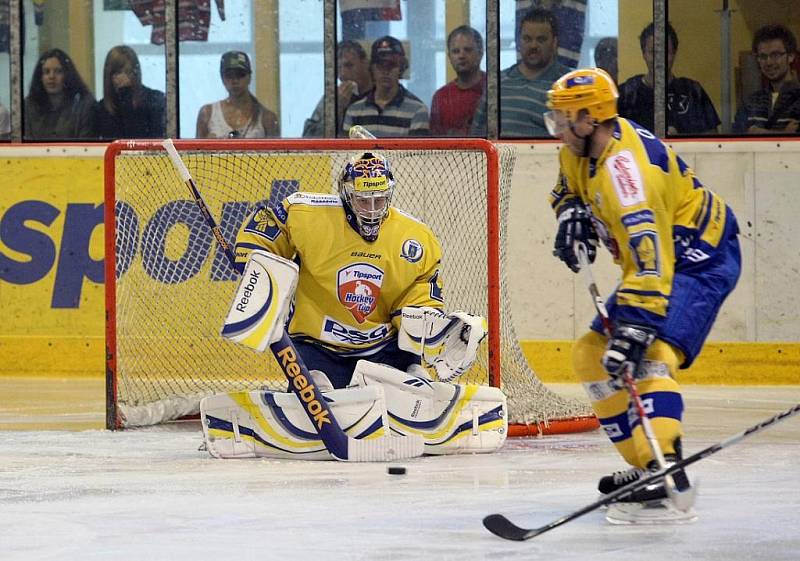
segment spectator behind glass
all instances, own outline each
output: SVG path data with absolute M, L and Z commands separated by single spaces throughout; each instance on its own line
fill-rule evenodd
M 138 138 L 164 138 L 166 128 L 165 113 L 166 101 L 164 93 L 144 86 L 141 81 L 141 68 L 135 51 L 127 46 L 122 45 L 111 48 L 106 57 L 103 70 L 104 98 L 95 104 L 95 128 L 99 139 Z
M 618 83 L 618 40 L 614 37 L 606 37 L 599 40 L 595 47 L 594 54 L 595 65 L 608 73 L 615 83 Z
M 500 134 L 504 137 L 537 137 L 549 136 L 544 123 L 543 114 L 548 111 L 546 104 L 547 92 L 553 83 L 571 69 L 556 61 L 558 46 L 558 21 L 551 11 L 544 9 L 531 9 L 521 19 L 518 31 L 517 50 L 520 61 L 500 73 Z M 471 131 L 476 136 L 486 130 L 486 104 L 484 95 L 479 103 Z
M 705 134 L 717 132 L 720 120 L 711 100 L 706 92 L 698 82 L 685 77 L 677 78 L 673 75 L 672 70 L 678 46 L 678 37 L 673 27 L 667 22 L 667 70 L 668 74 L 667 99 L 667 134 Z M 619 86 L 618 115 L 632 120 L 652 132 L 654 125 L 654 24 L 650 23 L 640 34 L 640 45 L 647 70 L 647 75 L 640 74 L 632 77 Z
M 447 52 L 450 63 L 457 75 L 456 79 L 436 91 L 432 98 L 430 126 L 432 134 L 438 136 L 468 136 L 478 103 L 485 90 L 486 81 L 485 73 L 480 70 L 480 64 L 483 54 L 483 41 L 479 32 L 466 24 L 452 30 L 447 39 Z M 485 136 L 485 129 L 479 134 Z
M 11 123 L 9 110 L 2 104 L 0 102 L 0 140 L 6 140 L 10 138 Z
M 408 67 L 408 63 L 403 46 L 399 40 L 390 36 L 385 36 L 376 40 L 371 46 L 370 70 L 375 87 L 363 98 L 351 104 L 345 112 L 342 130 L 345 135 L 352 125 L 362 125 L 377 137 L 396 137 L 429 135 L 429 116 L 427 106 L 417 97 L 400 84 L 400 78 Z
M 26 138 L 37 140 L 68 140 L 92 137 L 92 106 L 95 101 L 70 58 L 63 50 L 55 48 L 47 51 L 39 57 L 32 77 L 29 94 L 25 99 L 24 112 L 24 134 Z
M 368 91 L 372 89 L 373 84 L 366 52 L 358 42 L 351 40 L 346 40 L 339 43 L 337 56 L 338 60 L 338 77 L 341 82 L 338 89 L 336 131 L 341 130 L 345 112 L 351 103 L 364 97 Z M 323 95 L 310 118 L 305 121 L 302 137 L 324 137 L 324 97 Z
M 229 94 L 227 98 L 213 103 L 204 105 L 197 114 L 196 138 L 263 138 L 280 136 L 279 126 L 276 114 L 264 107 L 249 90 L 252 74 L 250 59 L 246 53 L 238 51 L 229 51 L 222 55 L 220 65 L 220 74 L 225 88 Z
M 790 30 L 781 25 L 767 25 L 758 30 L 753 38 L 752 49 L 760 68 L 763 77 L 767 83 L 765 88 L 752 94 L 737 112 L 734 125 L 735 132 L 757 134 L 797 133 L 800 120 L 800 83 L 790 68 L 796 58 L 797 47 L 796 38 Z

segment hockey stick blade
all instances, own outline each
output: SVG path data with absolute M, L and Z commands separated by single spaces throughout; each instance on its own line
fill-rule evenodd
M 543 526 L 529 529 L 518 526 L 501 514 L 493 514 L 486 516 L 483 520 L 483 525 L 492 533 L 504 539 L 515 541 L 525 541 L 580 517 L 601 507 L 614 502 L 662 478 L 716 453 L 742 440 L 776 424 L 800 412 L 800 402 L 788 409 L 722 441 L 712 445 L 662 470 L 653 473 L 616 490 L 588 505 Z
M 417 457 L 421 456 L 424 451 L 424 439 L 421 435 L 393 436 L 392 435 L 370 440 L 348 438 L 347 458 L 336 458 L 342 460 L 354 462 L 361 462 L 392 461 Z

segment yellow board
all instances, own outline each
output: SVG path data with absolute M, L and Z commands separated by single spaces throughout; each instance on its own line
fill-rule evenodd
M 82 374 L 103 375 L 104 286 L 103 281 L 103 163 L 101 158 L 7 157 L 0 162 L 0 173 L 4 179 L 0 195 L 0 218 L 4 232 L 0 239 L 0 308 L 3 320 L 0 324 L 0 375 L 9 374 L 47 375 Z
M 743 385 L 800 385 L 800 343 L 781 343 L 723 342 L 721 343 L 707 343 L 697 359 L 690 369 L 680 371 L 678 381 L 682 384 Z M 521 342 L 523 353 L 538 377 L 544 382 L 563 383 L 575 382 L 578 380 L 573 376 L 571 359 L 572 341 L 536 341 L 528 340 Z

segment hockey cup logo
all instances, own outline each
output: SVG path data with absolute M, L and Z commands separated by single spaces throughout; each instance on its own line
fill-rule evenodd
M 362 263 L 358 263 L 342 269 L 338 272 L 337 285 L 337 290 L 340 302 L 348 309 L 358 323 L 363 323 L 368 315 L 375 309 L 384 277 L 384 272 L 373 265 Z

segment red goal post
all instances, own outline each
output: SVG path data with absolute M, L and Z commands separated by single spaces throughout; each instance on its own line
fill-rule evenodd
M 442 270 L 446 308 L 485 315 L 490 330 L 475 364 L 460 381 L 502 386 L 509 398 L 511 435 L 589 430 L 598 424 L 584 404 L 555 395 L 534 376 L 520 350 L 511 319 L 509 296 L 503 285 L 506 220 L 515 155 L 513 148 L 478 139 L 273 139 L 267 140 L 190 140 L 174 141 L 227 240 L 233 242 L 237 228 L 258 201 L 275 203 L 294 191 L 335 192 L 335 178 L 349 157 L 370 149 L 387 155 L 398 179 L 393 205 L 425 221 L 441 239 L 443 251 Z M 228 343 L 218 333 L 234 289 L 235 276 L 228 268 L 187 189 L 177 175 L 159 141 L 117 141 L 109 145 L 105 157 L 107 427 L 112 428 L 152 424 L 196 413 L 200 397 L 213 393 L 263 388 L 283 391 L 285 383 L 272 358 Z

